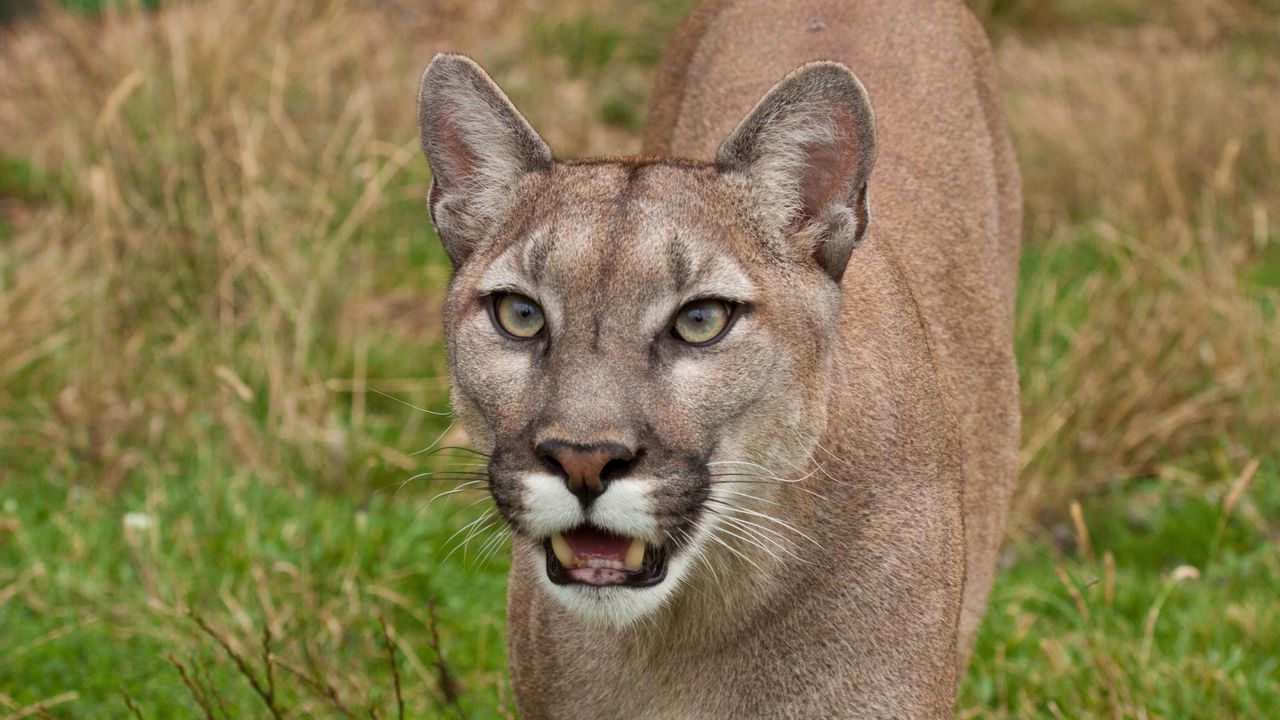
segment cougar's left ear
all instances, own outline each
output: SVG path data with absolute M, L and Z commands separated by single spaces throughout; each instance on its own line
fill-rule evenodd
M 814 62 L 800 67 L 774 86 L 719 147 L 715 164 L 722 173 L 741 177 L 751 183 L 752 191 L 777 226 L 789 234 L 811 238 L 816 261 L 837 281 L 842 277 L 850 254 L 862 237 L 869 221 L 867 183 L 877 154 L 873 113 L 865 89 L 849 69 L 835 62 Z
M 455 268 L 485 241 L 506 210 L 510 190 L 525 174 L 547 169 L 554 163 L 551 150 L 482 68 L 466 56 L 438 53 L 427 68 L 421 82 L 418 100 L 419 138 L 432 170 L 429 210 L 443 244 Z

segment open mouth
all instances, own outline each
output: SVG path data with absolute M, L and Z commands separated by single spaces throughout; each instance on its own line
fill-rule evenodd
M 550 580 L 557 585 L 578 584 L 601 586 L 647 587 L 660 583 L 666 577 L 668 553 L 664 548 L 648 544 L 639 539 L 618 535 L 586 525 L 582 525 L 561 533 L 556 533 L 544 543 L 547 573 Z

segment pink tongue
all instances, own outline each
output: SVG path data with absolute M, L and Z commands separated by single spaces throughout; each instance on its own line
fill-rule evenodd
M 564 538 L 572 551 L 578 557 L 584 559 L 598 559 L 625 562 L 628 549 L 631 543 L 630 539 L 588 527 L 580 527 L 564 533 Z

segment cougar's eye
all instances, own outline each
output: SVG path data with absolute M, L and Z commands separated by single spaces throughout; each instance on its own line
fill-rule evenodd
M 502 331 L 511 336 L 520 339 L 529 339 L 539 334 L 544 326 L 545 322 L 542 310 L 534 301 L 527 297 L 516 293 L 507 293 L 497 296 L 494 301 L 493 315 L 497 324 Z
M 704 299 L 691 302 L 682 307 L 676 315 L 673 327 L 673 333 L 684 342 L 695 345 L 705 345 L 717 340 L 727 330 L 732 313 L 732 307 L 724 301 L 713 299 Z

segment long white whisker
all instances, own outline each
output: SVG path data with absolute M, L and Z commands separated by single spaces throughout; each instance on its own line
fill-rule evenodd
M 426 410 L 394 396 L 373 388 L 369 388 L 370 391 L 382 396 L 400 403 L 406 406 L 429 415 L 444 417 L 452 416 L 452 412 L 441 412 Z
M 745 498 L 766 504 L 775 505 L 779 505 L 776 501 L 764 499 L 751 494 L 722 488 L 718 491 L 720 494 L 731 495 Z
M 469 486 L 487 483 L 487 480 L 474 480 L 462 484 L 450 490 L 439 493 L 434 496 L 424 505 L 418 511 L 424 510 L 437 500 L 446 497 L 456 494 L 466 492 L 475 492 L 480 490 Z
M 751 565 L 761 572 L 765 572 L 762 568 L 748 557 L 722 540 L 713 533 L 708 534 L 708 539 L 720 545 L 728 550 L 732 553 Z
M 454 533 L 446 542 L 446 546 L 463 531 L 470 529 L 466 536 L 451 549 L 445 556 L 441 562 L 445 562 L 458 550 L 466 546 L 475 533 L 488 528 L 487 522 L 496 514 L 494 509 L 488 510 L 478 518 Z
M 462 542 L 463 552 L 463 560 L 466 561 L 472 539 L 478 537 L 494 528 L 496 524 L 501 522 L 501 520 L 487 522 L 484 526 L 473 529 Z
M 779 477 L 769 468 L 754 462 L 744 461 L 729 460 L 727 461 L 715 461 L 707 463 L 708 466 L 715 465 L 742 465 L 758 469 L 764 472 L 764 476 L 772 478 L 781 482 L 794 483 L 802 482 L 816 474 L 817 470 L 810 471 L 798 478 L 792 479 Z M 794 464 L 786 463 L 794 468 Z
M 710 484 L 714 485 L 735 484 L 750 484 L 773 485 L 782 484 L 770 479 L 733 479 L 731 480 L 712 480 Z M 809 488 L 797 485 L 795 489 L 810 495 L 824 501 L 829 501 L 826 496 Z M 736 474 L 728 474 L 715 477 L 752 478 L 760 478 L 761 476 L 746 474 L 742 475 Z
M 824 468 L 817 458 L 813 457 L 813 453 L 811 449 L 808 454 L 809 460 L 813 463 L 814 467 L 830 480 L 839 485 L 846 485 L 845 482 L 835 477 Z M 819 449 L 829 457 L 842 465 L 845 461 L 824 447 L 818 439 L 813 440 L 814 448 Z M 797 441 L 803 448 L 804 442 L 803 437 L 793 428 L 792 430 L 796 437 Z M 790 463 L 786 463 L 789 465 L 795 466 Z M 784 458 L 783 462 L 787 462 Z
M 468 471 L 454 470 L 447 468 L 442 470 L 430 470 L 416 474 L 399 483 L 396 490 L 397 493 L 406 485 L 415 480 L 426 477 L 433 477 L 437 475 L 446 476 L 475 476 L 481 474 L 475 471 Z
M 436 447 L 449 433 L 457 423 L 457 418 L 451 421 L 442 432 L 437 435 L 430 445 L 420 450 L 410 453 L 410 456 L 418 455 L 429 451 Z
M 742 512 L 747 509 L 721 501 L 717 501 L 720 507 L 717 511 L 723 519 L 730 519 L 736 522 L 745 524 L 768 533 L 781 540 L 786 541 L 790 539 L 787 536 L 772 528 L 735 515 L 730 515 L 726 513 Z
M 759 548 L 766 553 L 776 561 L 782 562 L 782 559 L 770 548 L 757 539 L 757 536 L 741 534 L 737 531 L 742 529 L 742 533 L 746 533 L 746 530 L 736 526 L 730 525 L 721 525 L 719 530 L 731 536 L 749 543 Z
M 748 533 L 762 541 L 770 544 L 797 561 L 806 564 L 812 564 L 812 561 L 802 557 L 794 552 L 789 544 L 785 542 L 786 538 L 775 531 L 751 522 L 745 519 L 722 514 L 721 518 L 743 532 Z
M 716 502 L 720 505 L 734 511 L 743 513 L 773 522 L 799 535 L 813 544 L 819 549 L 823 549 L 823 546 L 799 529 L 787 522 L 768 514 L 728 504 L 723 501 L 718 501 L 713 498 L 709 498 L 707 502 Z
M 494 513 L 494 509 L 489 509 L 460 528 L 450 535 L 446 540 L 446 546 L 455 538 L 475 525 L 485 521 Z
M 511 531 L 500 522 L 488 538 L 482 543 L 478 551 L 473 565 L 477 568 L 494 555 L 501 546 L 503 541 L 509 537 Z

